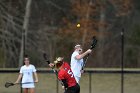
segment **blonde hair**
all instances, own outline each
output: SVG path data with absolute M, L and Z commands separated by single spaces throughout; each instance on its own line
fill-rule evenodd
M 76 44 L 74 48 L 76 49 L 82 46 L 79 44 L 77 44 L 77 46 Z
M 61 57 L 60 57 L 56 58 L 56 60 L 54 62 L 56 68 L 59 68 L 63 63 L 63 59 L 65 58 Z

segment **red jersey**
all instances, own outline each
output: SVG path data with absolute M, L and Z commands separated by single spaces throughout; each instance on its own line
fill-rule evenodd
M 61 79 L 65 79 L 68 85 L 68 87 L 71 87 L 76 85 L 76 81 L 72 71 L 68 63 L 67 62 L 63 62 L 62 66 L 58 73 L 58 79 L 63 80 Z

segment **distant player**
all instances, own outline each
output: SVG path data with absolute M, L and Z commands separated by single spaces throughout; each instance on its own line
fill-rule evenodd
M 50 67 L 54 67 L 58 69 L 58 79 L 62 81 L 64 85 L 62 87 L 63 89 L 67 89 L 65 91 L 65 93 L 80 93 L 80 87 L 78 83 L 77 83 L 75 79 L 72 71 L 68 63 L 63 61 L 63 58 L 62 57 L 58 57 L 56 60 L 55 62 L 54 60 L 54 64 L 50 63 L 49 65 Z
M 25 65 L 20 68 L 20 73 L 17 80 L 16 80 L 15 84 L 20 82 L 20 81 L 22 77 L 22 83 L 29 83 L 27 84 L 22 84 L 22 86 L 24 93 L 35 93 L 34 89 L 35 87 L 34 82 L 38 82 L 38 77 L 36 71 L 35 66 L 30 64 L 30 62 L 28 57 L 27 54 L 24 58 L 24 61 Z M 34 81 L 33 76 L 34 74 L 35 79 Z

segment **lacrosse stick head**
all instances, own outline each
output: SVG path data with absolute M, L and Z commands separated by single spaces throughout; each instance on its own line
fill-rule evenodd
M 49 61 L 46 53 L 43 53 L 43 56 L 45 60 L 49 65 L 50 63 L 50 61 Z
M 95 48 L 97 44 L 97 40 L 95 36 L 93 36 L 91 46 L 90 50 L 91 49 Z
M 5 85 L 6 89 L 7 88 L 14 85 L 14 83 L 8 82 L 6 82 Z

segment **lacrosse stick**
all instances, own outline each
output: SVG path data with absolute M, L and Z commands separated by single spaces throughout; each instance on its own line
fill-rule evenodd
M 93 36 L 90 48 L 91 50 L 96 47 L 97 43 L 97 40 L 95 36 Z M 85 66 L 89 56 L 89 54 L 88 54 L 83 64 L 82 70 L 83 69 L 84 69 Z
M 61 84 L 63 87 L 64 85 L 62 81 L 58 79 L 58 74 L 57 70 L 54 69 L 54 67 L 51 67 L 51 68 L 55 74 L 57 78 L 57 79 Z M 45 60 L 48 64 L 49 66 L 50 62 L 48 58 L 46 53 L 44 53 L 43 56 Z M 66 92 L 66 87 L 65 90 Z
M 8 87 L 13 86 L 19 84 L 26 84 L 35 83 L 37 82 L 31 82 L 19 83 L 15 83 L 15 84 L 11 82 L 6 82 L 5 85 L 6 88 L 10 88 Z

